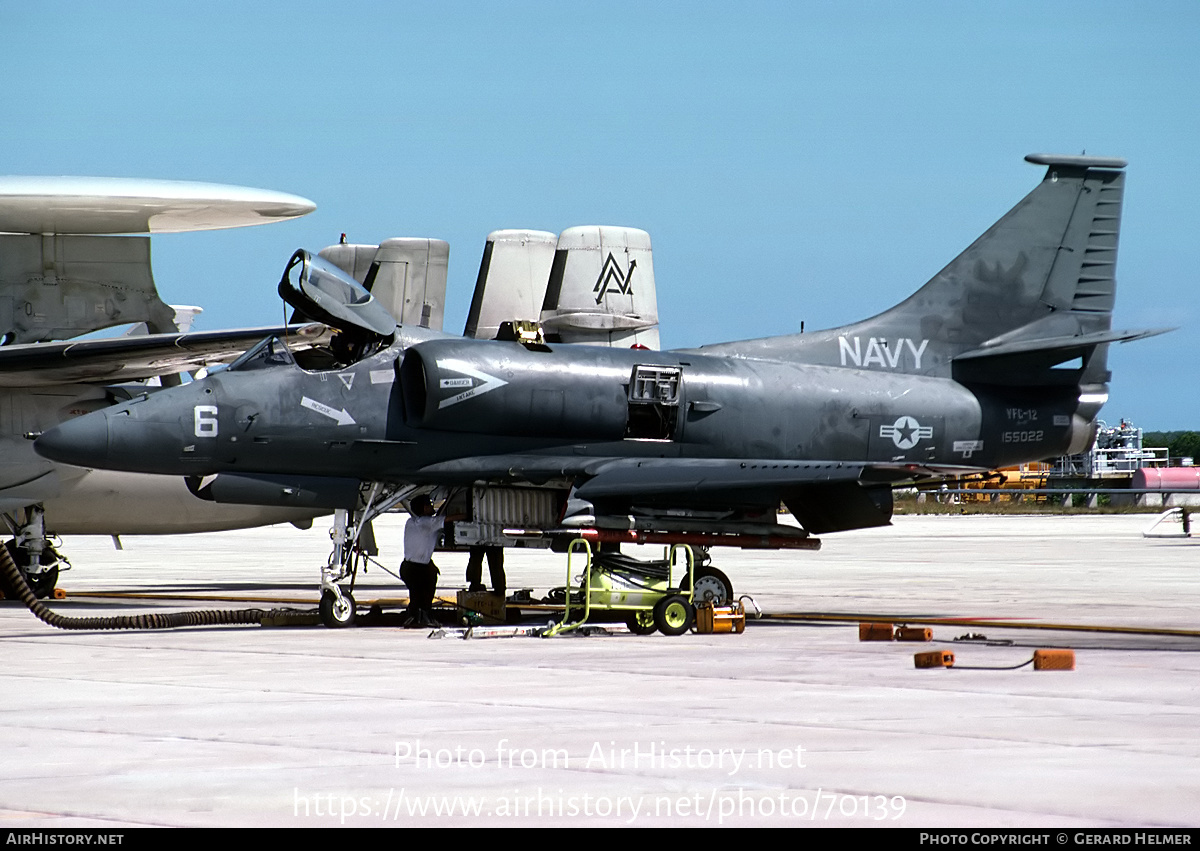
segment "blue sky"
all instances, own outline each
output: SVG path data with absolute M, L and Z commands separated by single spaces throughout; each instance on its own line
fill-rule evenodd
M 204 305 L 203 329 L 265 324 L 283 317 L 274 286 L 291 251 L 334 243 L 341 232 L 362 243 L 397 236 L 435 236 L 451 242 L 446 329 L 462 329 L 486 233 L 504 226 L 560 231 L 578 223 L 644 227 L 653 238 L 664 346 L 686 346 L 838 325 L 878 312 L 914 291 L 1034 186 L 1044 171 L 1021 160 L 1032 150 L 1118 156 L 1130 161 L 1119 269 L 1117 327 L 1180 326 L 1172 335 L 1114 348 L 1112 398 L 1101 416 L 1130 418 L 1147 429 L 1200 428 L 1195 270 L 1198 181 L 1194 155 L 1200 134 L 1200 4 L 1085 2 L 600 3 L 161 3 L 1 2 L 0 172 L 173 178 L 240 184 L 294 192 L 319 204 L 304 220 L 263 228 L 157 237 L 154 244 L 155 278 L 166 301 Z

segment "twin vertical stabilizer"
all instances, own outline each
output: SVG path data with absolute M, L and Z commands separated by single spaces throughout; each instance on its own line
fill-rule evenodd
M 465 336 L 493 340 L 504 322 L 539 322 L 547 341 L 626 347 L 637 345 L 653 349 L 659 348 L 657 305 L 650 237 L 644 230 L 610 226 L 583 226 L 566 229 L 558 237 L 542 231 L 507 230 L 494 232 L 488 237 L 465 332 Z

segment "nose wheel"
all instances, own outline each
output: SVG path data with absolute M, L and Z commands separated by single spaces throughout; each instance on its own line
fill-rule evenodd
M 31 589 L 38 599 L 45 599 L 53 596 L 60 573 L 60 567 L 70 567 L 55 549 L 46 544 L 39 554 L 32 554 L 28 549 L 17 545 L 13 540 L 4 543 L 14 563 L 24 576 Z M 16 597 L 15 593 L 11 596 Z
M 70 564 L 55 548 L 56 538 L 45 533 L 44 510 L 40 504 L 25 508 L 22 516 L 4 515 L 3 519 L 15 536 L 4 543 L 14 564 L 24 577 L 37 598 L 44 599 L 53 596 L 61 572 L 70 569 Z M 9 596 L 16 597 L 15 589 L 9 589 L 14 592 Z
M 324 590 L 322 594 L 319 605 L 319 612 L 322 623 L 327 627 L 334 628 L 343 628 L 353 626 L 356 617 L 355 602 L 350 592 L 338 589 L 334 591 Z

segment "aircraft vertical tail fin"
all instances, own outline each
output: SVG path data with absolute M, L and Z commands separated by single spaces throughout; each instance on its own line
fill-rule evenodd
M 605 226 L 570 227 L 559 235 L 541 231 L 505 230 L 490 233 L 484 252 L 464 335 L 494 340 L 503 322 L 538 321 L 548 341 L 625 347 L 635 345 L 658 349 L 657 307 L 650 239 L 646 232 L 632 228 Z
M 541 313 L 541 321 L 549 339 L 614 346 L 640 345 L 652 349 L 659 349 L 657 302 L 650 237 L 645 231 L 632 228 L 607 226 L 581 226 L 567 229 L 560 234 Z
M 174 311 L 161 300 L 152 276 L 149 237 L 63 234 L 0 234 L 0 334 L 6 343 L 27 343 L 60 340 L 124 324 L 145 322 L 152 333 L 174 331 Z
M 376 273 L 372 281 L 370 274 L 364 284 L 383 304 L 391 307 L 393 314 L 401 324 L 414 325 L 440 331 L 443 327 L 445 296 L 447 282 L 449 246 L 447 242 L 439 239 L 409 238 L 392 238 L 381 243 L 372 267 Z
M 495 339 L 502 323 L 517 321 L 538 322 L 554 256 L 557 237 L 552 233 L 540 231 L 510 229 L 495 231 L 488 235 L 463 336 L 482 339 Z
M 375 244 L 362 244 L 342 242 L 320 250 L 317 255 L 337 266 L 355 279 L 358 283 L 363 284 L 373 262 L 379 246 Z
M 444 240 L 406 237 L 389 239 L 377 245 L 339 243 L 321 250 L 319 255 L 350 274 L 379 300 L 400 324 L 442 330 L 448 270 L 449 245 Z
M 1146 333 L 1110 331 L 1116 286 L 1115 275 L 1126 161 L 1110 158 L 1032 154 L 1025 159 L 1048 168 L 1038 186 L 913 295 L 891 309 L 861 322 L 820 332 L 708 347 L 704 351 L 793 360 L 1000 383 L 1068 383 L 1062 370 L 1046 371 L 1068 360 L 1082 358 L 1083 364 L 1070 383 L 1102 383 L 1107 381 L 1106 344 L 1142 336 Z

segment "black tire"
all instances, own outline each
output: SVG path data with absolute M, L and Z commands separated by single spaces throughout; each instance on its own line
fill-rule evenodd
M 654 633 L 658 627 L 656 626 L 653 612 L 644 610 L 640 610 L 629 613 L 626 619 L 626 624 L 631 633 L 638 635 L 649 635 Z
M 709 602 L 715 605 L 725 605 L 735 601 L 732 584 L 726 575 L 721 571 L 708 565 L 701 566 L 697 565 L 694 569 L 696 590 L 692 597 L 694 603 Z M 685 572 L 680 584 L 680 590 L 686 594 L 690 589 L 689 578 Z
M 663 598 L 654 608 L 654 619 L 655 625 L 664 635 L 673 636 L 682 635 L 690 629 L 694 621 L 694 609 L 683 594 L 674 594 Z
M 34 575 L 27 575 L 27 580 L 36 597 L 40 599 L 46 599 L 52 597 L 59 577 L 59 568 L 56 564 L 50 570 Z
M 346 591 L 342 591 L 343 604 L 339 606 L 337 596 L 329 591 L 324 591 L 321 597 L 319 608 L 320 617 L 323 624 L 330 628 L 345 628 L 353 625 L 356 617 L 355 602 L 351 594 Z
M 17 547 L 15 541 L 10 540 L 4 543 L 13 561 L 38 599 L 46 599 L 53 595 L 59 576 L 58 563 L 61 557 L 51 546 L 44 546 L 41 552 L 39 561 L 42 566 L 51 565 L 50 569 L 37 573 L 30 573 L 31 559 L 28 550 Z M 15 592 L 9 595 L 6 588 L 6 595 L 14 599 L 19 599 Z

